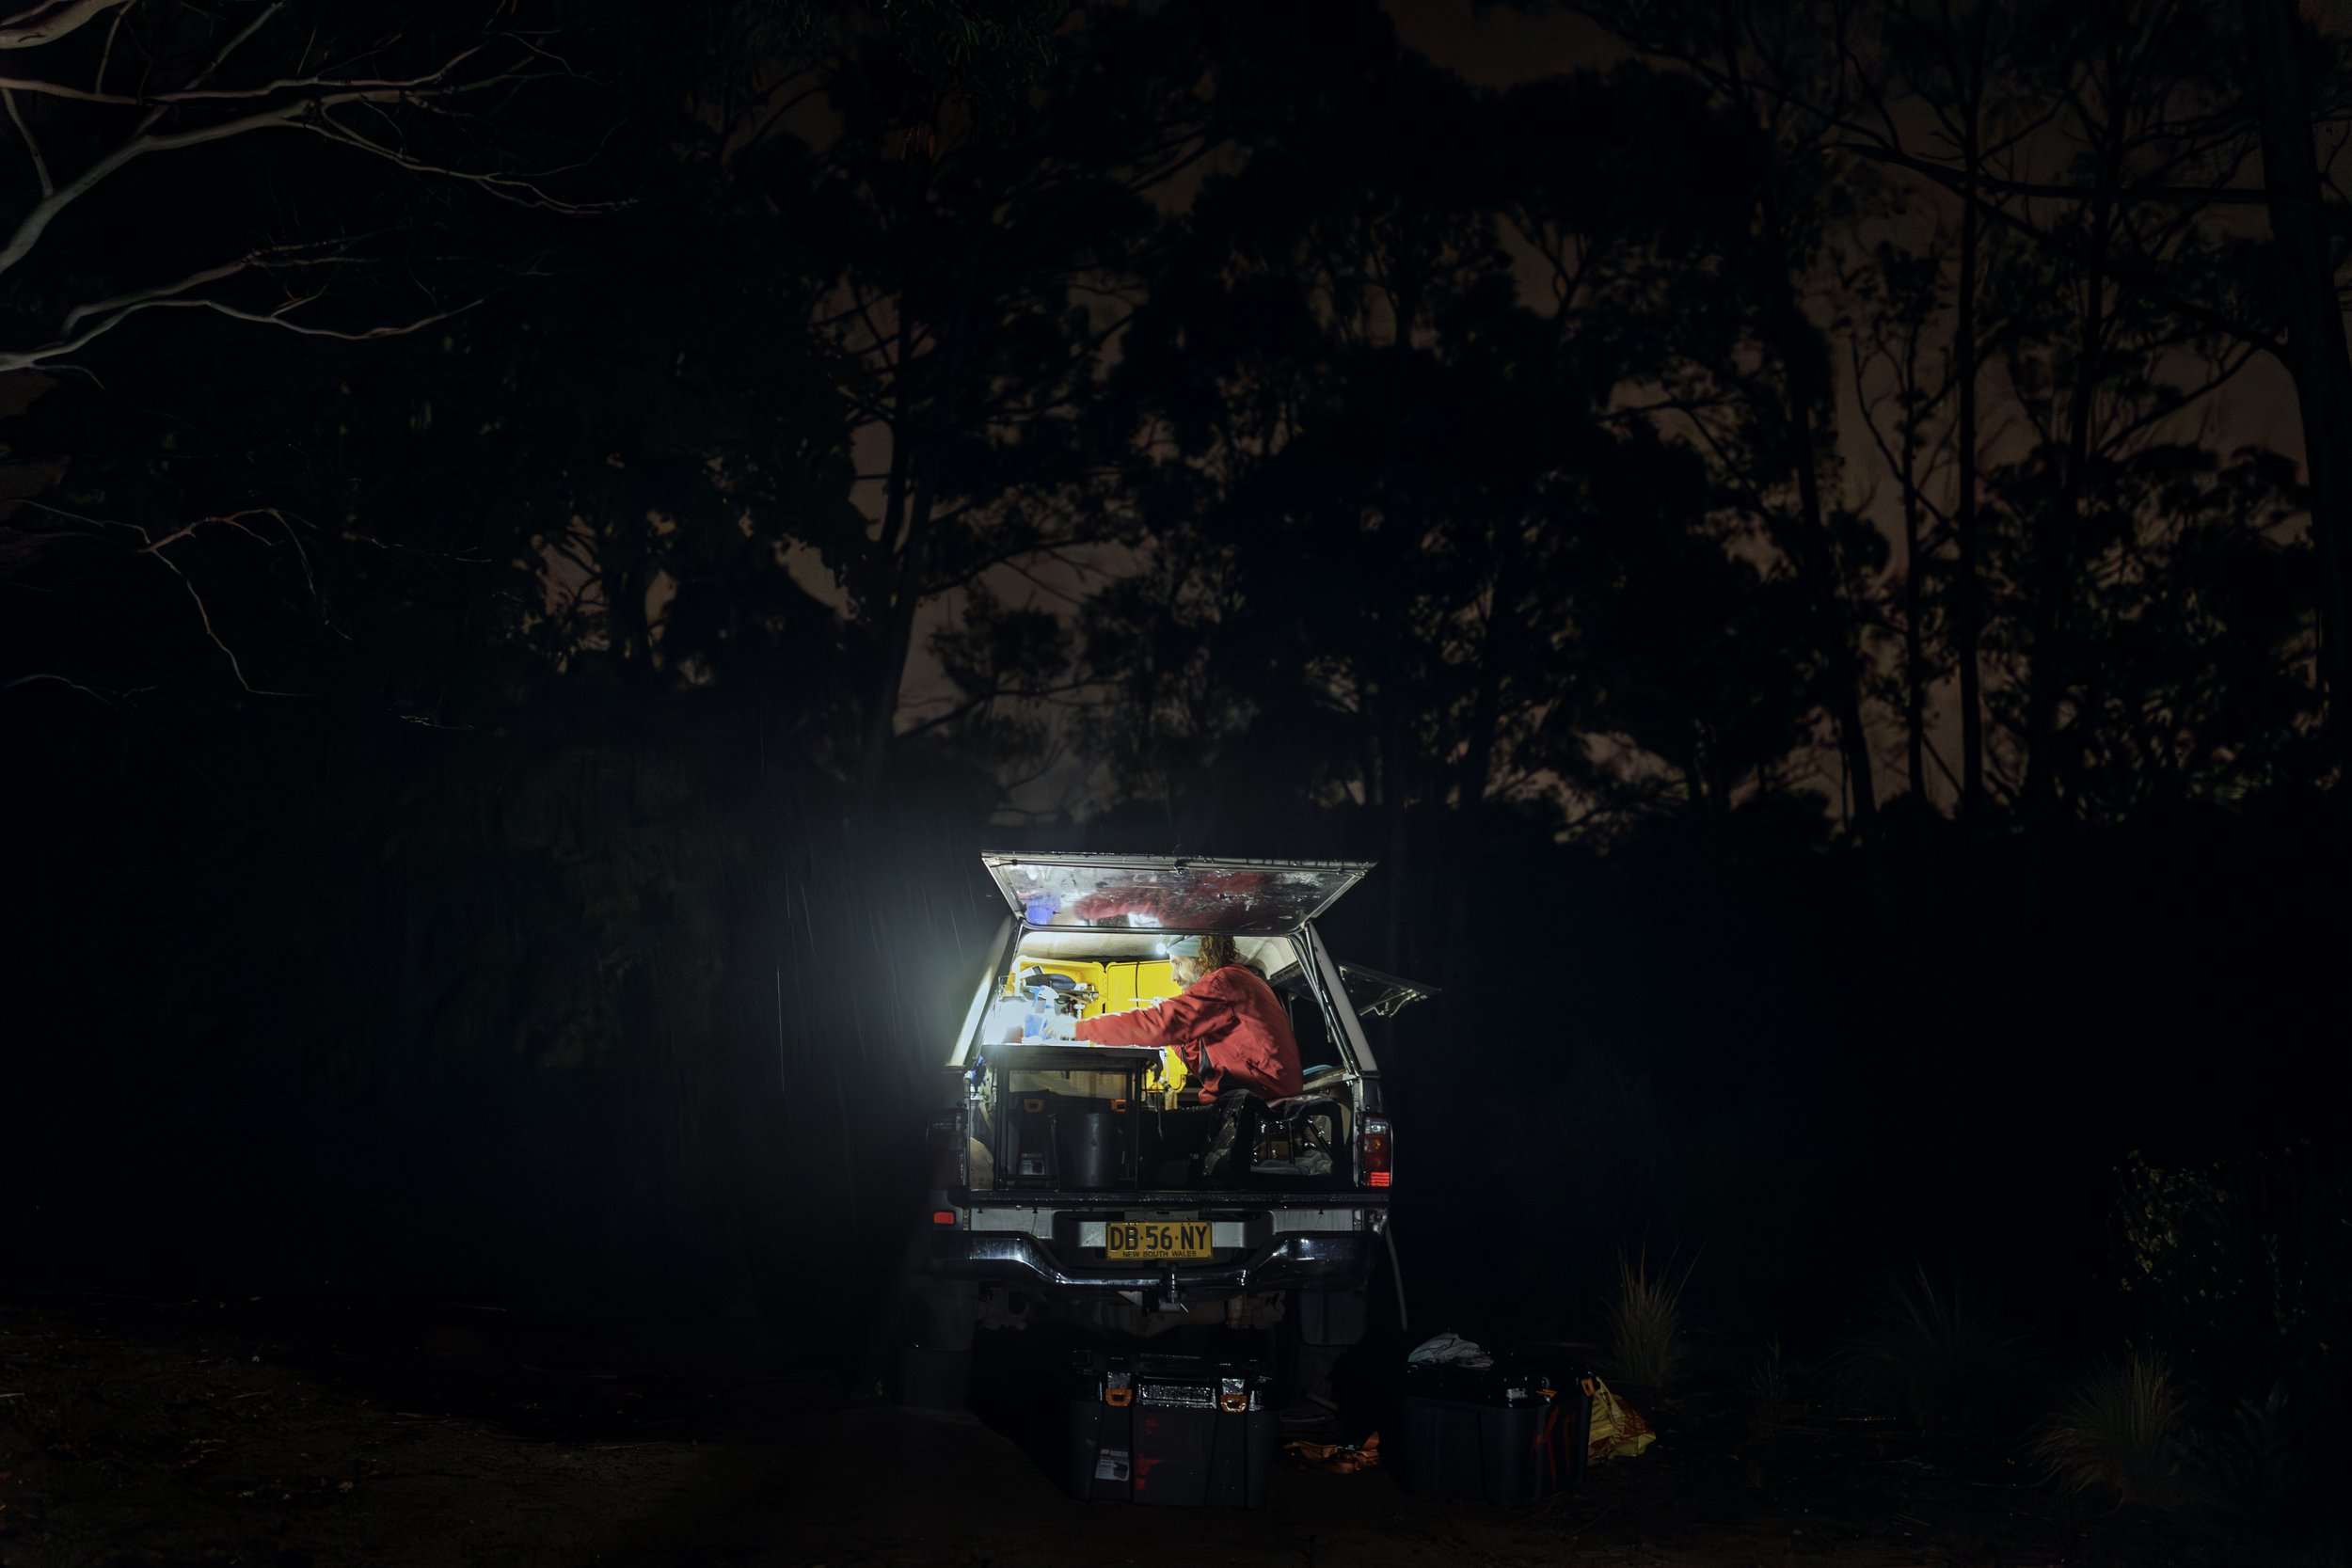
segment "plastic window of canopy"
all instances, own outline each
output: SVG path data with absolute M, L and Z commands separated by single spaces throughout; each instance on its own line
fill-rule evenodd
M 1370 863 L 1236 860 L 1094 854 L 989 854 L 982 860 L 1017 919 L 1033 929 L 1137 928 L 1266 936 L 1292 933 L 1326 911 L 1371 868 Z
M 1390 974 L 1362 965 L 1342 962 L 1337 965 L 1354 1007 L 1359 1015 L 1391 1019 L 1412 1002 L 1433 998 L 1442 993 L 1440 988 Z

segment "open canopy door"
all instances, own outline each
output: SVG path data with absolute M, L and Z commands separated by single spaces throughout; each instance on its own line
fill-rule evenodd
M 1343 962 L 1337 965 L 1359 1016 L 1392 1018 L 1408 1004 L 1440 995 L 1440 988 L 1393 975 L 1364 966 Z
M 1228 860 L 1078 853 L 987 853 L 983 861 L 1017 918 L 1034 929 L 1140 928 L 1182 932 L 1266 936 L 1289 933 L 1323 912 L 1371 868 L 1370 863 Z

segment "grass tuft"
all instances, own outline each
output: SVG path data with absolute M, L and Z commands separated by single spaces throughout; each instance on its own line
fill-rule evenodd
M 2168 1363 L 2160 1356 L 2136 1351 L 2104 1365 L 2074 1389 L 2045 1423 L 2030 1450 L 2054 1482 L 2069 1493 L 2112 1495 L 2119 1504 L 2169 1509 L 2185 1501 L 2181 1462 L 2183 1410 L 2182 1393 Z
M 2264 1401 L 2242 1401 L 2224 1426 L 2211 1432 L 2190 1432 L 2183 1445 L 2186 1468 L 2195 1479 L 2197 1492 L 2232 1540 L 2275 1543 L 2287 1531 L 2307 1480 L 2285 1384 L 2275 1384 Z
M 1991 1423 L 2005 1405 L 2014 1402 L 2033 1365 L 2029 1338 L 1993 1298 L 1955 1287 L 1940 1291 L 1922 1268 L 1910 1280 L 1893 1280 L 1878 1294 L 1864 1323 L 1836 1358 L 1836 1372 L 1851 1392 L 1887 1401 L 1909 1416 L 1922 1431 L 1976 1431 Z
M 1790 1404 L 1789 1377 L 1779 1339 L 1775 1337 L 1764 1346 L 1751 1372 L 1748 1384 L 1753 1418 L 1758 1425 L 1769 1428 L 1785 1419 Z
M 1617 1378 L 1629 1385 L 1649 1388 L 1664 1388 L 1677 1380 L 1685 1359 L 1686 1349 L 1681 1337 L 1681 1294 L 1691 1274 L 1688 1267 L 1676 1278 L 1669 1268 L 1651 1273 L 1645 1248 L 1633 1259 L 1620 1253 L 1617 1293 L 1609 1312 L 1611 1359 Z

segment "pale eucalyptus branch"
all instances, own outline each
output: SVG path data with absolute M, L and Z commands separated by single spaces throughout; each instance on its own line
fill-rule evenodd
M 117 9 L 109 24 L 96 72 L 93 79 L 93 90 L 103 91 L 105 74 L 110 63 L 115 42 L 120 29 L 122 22 L 128 13 L 126 9 Z
M 159 536 L 140 524 L 80 515 L 27 498 L 10 503 L 69 520 L 93 531 L 77 535 L 86 538 L 95 537 L 95 530 L 113 528 L 136 535 L 140 544 L 129 547 L 132 554 L 153 557 L 178 578 L 197 609 L 200 626 L 206 637 L 223 655 L 241 688 L 251 694 L 290 697 L 303 694 L 253 686 L 235 650 L 220 635 L 202 592 L 183 569 L 166 553 L 167 547 L 184 542 L 207 528 L 228 528 L 260 543 L 268 542 L 253 525 L 253 519 L 274 519 L 292 540 L 294 531 L 285 514 L 275 508 L 262 507 L 207 515 L 183 524 Z
M 229 263 L 201 270 L 170 283 L 79 306 L 69 311 L 62 325 L 69 335 L 85 318 L 113 316 L 186 293 L 190 289 L 240 274 L 253 264 L 250 257 Z M 65 351 L 62 344 L 57 350 L 35 351 L 46 355 Z
M 328 107 L 346 103 L 378 103 L 386 100 L 370 95 L 337 95 L 331 100 L 320 100 L 320 112 L 300 121 L 301 126 L 331 141 L 382 159 L 410 172 L 427 174 L 473 186 L 502 200 L 568 215 L 580 215 L 622 210 L 626 203 L 616 201 L 571 202 L 549 195 L 538 182 L 573 170 L 580 166 L 568 166 L 520 175 L 475 171 L 421 159 L 398 147 L 366 136 L 325 112 Z
M 0 49 L 30 49 L 70 35 L 101 15 L 125 8 L 131 0 L 46 0 L 0 22 Z
M 151 129 L 162 114 L 179 103 L 250 101 L 237 92 L 207 100 L 199 89 L 163 98 L 128 99 L 63 89 L 62 96 L 151 106 L 138 130 L 64 185 L 54 188 L 21 219 L 0 252 L 0 276 L 19 265 L 33 250 L 57 216 L 122 168 L 146 156 L 215 143 L 266 130 L 307 129 L 406 168 L 471 182 L 509 200 L 570 214 L 600 210 L 595 205 L 565 202 L 547 195 L 532 182 L 564 171 L 553 170 L 529 177 L 488 175 L 433 164 L 358 134 L 331 119 L 329 111 L 343 104 L 409 104 L 422 108 L 513 82 L 544 79 L 554 72 L 505 71 L 469 81 L 452 81 L 452 73 L 484 46 L 465 49 L 427 75 L 405 79 L 385 78 L 337 82 L 297 77 L 271 88 L 316 81 L 325 89 L 211 124 L 165 133 Z M 253 31 L 250 26 L 221 52 L 223 56 Z M 4 85 L 25 86 L 12 77 Z
M 76 308 L 67 318 L 68 337 L 35 349 L 0 353 L 0 373 L 44 368 L 78 351 L 137 314 L 155 309 L 188 309 L 207 310 L 243 322 L 264 325 L 299 335 L 348 341 L 364 341 L 409 335 L 464 313 L 482 302 L 479 298 L 407 321 L 358 329 L 335 328 L 294 320 L 293 312 L 323 296 L 323 291 L 293 297 L 273 310 L 259 310 L 212 297 L 186 297 L 192 290 L 267 266 L 266 258 L 258 254 L 232 262 L 202 270 L 167 284 Z M 85 320 L 91 324 L 78 333 L 72 329 Z
M 33 133 L 19 108 L 11 84 L 0 80 L 0 101 L 4 101 L 10 119 L 24 140 L 44 198 L 54 195 L 54 183 L 47 165 Z
M 281 78 L 246 87 L 195 87 L 144 94 L 107 92 L 100 88 L 86 89 L 40 77 L 0 76 L 0 87 L 69 101 L 107 106 L 146 108 L 253 102 L 279 94 L 321 90 L 407 90 L 430 92 L 443 88 L 457 67 L 487 46 L 478 43 L 459 53 L 432 72 L 408 78 L 345 78 L 309 76 Z M 550 72 L 513 74 L 554 75 Z
M 213 622 L 206 601 L 195 583 L 180 566 L 161 552 L 160 543 L 144 553 L 151 553 L 180 579 L 198 610 L 201 626 L 207 638 L 226 657 L 241 688 L 252 694 L 289 697 L 302 695 L 298 693 L 254 687 L 247 678 L 236 653 L 220 636 Z

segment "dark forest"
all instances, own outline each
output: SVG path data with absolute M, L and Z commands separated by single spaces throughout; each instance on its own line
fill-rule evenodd
M 2326 1063 L 2344 1055 L 2352 514 L 2350 29 L 2293 0 L 1527 0 L 1519 5 L 930 0 L 449 3 L 46 0 L 0 22 L 0 1562 L 231 1561 L 214 1538 L 123 1535 L 80 1481 L 109 1449 L 103 1377 L 58 1392 L 39 1368 L 106 1311 L 341 1312 L 437 1323 L 459 1305 L 573 1333 L 733 1344 L 854 1406 L 922 1195 L 924 1119 L 1003 911 L 983 849 L 1376 862 L 1321 925 L 1335 956 L 1442 990 L 1371 1029 L 1396 1126 L 1393 1260 L 1372 1284 L 1367 1362 L 1445 1330 L 1589 1348 L 1661 1431 L 1658 1450 L 1593 1476 L 1578 1509 L 1688 1459 L 1714 1398 L 1769 1470 L 1813 1419 L 1871 1421 L 1881 1463 L 2001 1481 L 2034 1518 L 1822 1561 L 2342 1563 L 2352 1545 L 2352 1185 Z M 528 1553 L 459 1543 L 248 1561 L 818 1561 L 576 1537 Z M 1630 1494 L 1570 1552 L 1672 1537 L 1672 1504 Z M 1872 1494 L 1858 1532 L 1934 1509 Z M 1454 1536 L 1439 1561 L 1538 1560 Z

